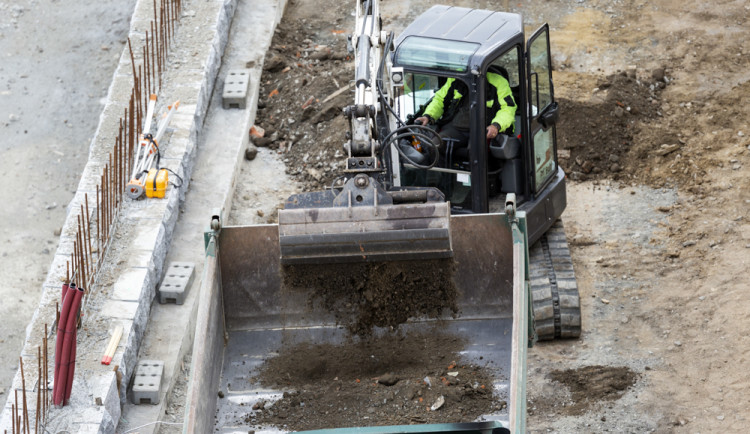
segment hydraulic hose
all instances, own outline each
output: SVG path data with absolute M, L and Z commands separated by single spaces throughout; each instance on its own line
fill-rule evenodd
M 432 129 L 426 126 L 417 124 L 413 125 L 405 125 L 397 128 L 390 133 L 383 141 L 383 145 L 386 149 L 394 140 L 398 146 L 394 146 L 398 151 L 400 156 L 415 167 L 426 170 L 435 166 L 439 159 L 439 150 L 438 145 L 440 142 L 440 136 Z M 402 139 L 411 139 L 413 138 L 420 139 L 423 146 L 427 147 L 431 151 L 434 156 L 433 161 L 428 165 L 423 165 L 415 162 L 402 151 L 398 143 Z

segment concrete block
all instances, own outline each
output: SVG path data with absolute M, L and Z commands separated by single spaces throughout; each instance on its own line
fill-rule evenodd
M 224 109 L 234 108 L 245 109 L 249 86 L 250 70 L 248 69 L 233 69 L 228 71 L 227 75 L 224 82 L 224 88 L 222 96 L 222 105 Z
M 119 420 L 121 413 L 121 409 L 117 386 L 116 373 L 113 371 L 103 373 L 99 372 L 88 380 L 89 384 L 88 392 L 93 399 L 90 405 L 98 407 L 106 412 L 113 420 Z
M 128 198 L 127 201 L 130 201 L 126 215 L 129 220 L 156 219 L 161 220 L 162 217 L 167 205 L 164 200 L 154 199 L 131 201 Z
M 159 295 L 160 303 L 164 304 L 169 303 L 176 303 L 178 306 L 183 304 L 188 292 L 194 278 L 194 274 L 195 264 L 191 262 L 172 262 L 167 269 L 164 278 L 159 287 Z
M 105 318 L 113 318 L 130 320 L 134 320 L 139 306 L 137 302 L 122 301 L 112 300 L 108 300 L 103 306 L 100 312 L 100 317 Z
M 136 227 L 135 231 L 135 235 L 131 244 L 134 248 L 149 249 L 154 249 L 157 245 L 157 240 L 159 240 L 162 229 L 162 224 L 153 225 L 155 224 L 143 224 Z
M 142 268 L 151 269 L 155 268 L 153 259 L 152 250 L 147 250 L 144 248 L 130 248 L 124 258 L 124 263 L 118 263 L 118 266 L 125 268 Z
M 77 434 L 100 434 L 100 424 L 96 423 L 86 423 L 78 425 L 78 429 Z
M 157 360 L 142 360 L 138 362 L 133 380 L 132 395 L 133 404 L 159 404 L 161 382 L 164 369 L 164 362 Z
M 144 268 L 132 268 L 126 270 L 119 275 L 118 279 L 115 283 L 112 298 L 113 300 L 128 301 L 136 301 L 140 300 L 144 285 L 147 281 L 148 270 Z

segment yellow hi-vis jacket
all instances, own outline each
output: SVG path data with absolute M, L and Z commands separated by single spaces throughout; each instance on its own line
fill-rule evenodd
M 487 91 L 488 98 L 486 104 L 486 117 L 492 119 L 490 124 L 495 124 L 499 132 L 507 132 L 512 133 L 514 130 L 515 115 L 517 107 L 513 98 L 509 83 L 504 77 L 496 73 L 488 72 L 487 77 L 489 88 Z M 454 86 L 455 78 L 448 78 L 446 82 L 435 94 L 432 100 L 425 109 L 424 114 L 436 121 L 443 115 L 446 108 L 446 97 L 453 86 L 453 91 L 452 101 L 448 100 L 448 104 L 458 102 L 463 96 Z

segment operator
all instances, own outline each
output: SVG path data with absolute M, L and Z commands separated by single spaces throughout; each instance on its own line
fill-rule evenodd
M 464 81 L 449 77 L 446 82 L 436 93 L 424 111 L 423 115 L 415 120 L 423 125 L 436 124 L 443 127 L 439 133 L 444 142 L 448 140 L 453 142 L 456 147 L 468 147 L 470 122 L 470 115 L 469 98 L 464 98 L 468 93 L 468 88 Z M 490 140 L 495 138 L 498 134 L 513 134 L 516 109 L 517 109 L 508 80 L 498 73 L 488 72 L 486 76 L 488 86 L 485 118 L 492 120 L 486 129 L 486 138 Z M 441 151 L 445 151 L 445 146 L 441 144 Z

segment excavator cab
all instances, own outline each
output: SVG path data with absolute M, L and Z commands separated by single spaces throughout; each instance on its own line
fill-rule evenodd
M 428 186 L 438 188 L 451 203 L 451 214 L 484 213 L 501 211 L 508 192 L 516 195 L 520 210 L 526 211 L 530 220 L 530 242 L 536 242 L 561 215 L 566 205 L 564 174 L 557 161 L 555 127 L 559 112 L 554 97 L 549 46 L 549 30 L 546 23 L 525 42 L 521 17 L 515 14 L 442 6 L 435 6 L 423 14 L 408 27 L 395 43 L 392 54 L 391 81 L 395 86 L 394 110 L 397 115 L 391 119 L 390 129 L 415 122 L 447 79 L 463 83 L 468 90 L 470 121 L 468 144 L 459 147 L 449 140 L 432 147 L 419 142 L 423 158 L 404 146 L 405 142 L 391 144 L 389 167 L 394 187 L 411 186 Z M 492 73 L 499 74 L 508 81 L 516 108 L 514 129 L 491 140 L 486 139 L 486 128 L 491 122 L 491 114 L 487 108 L 492 98 L 486 76 Z M 438 135 L 445 122 L 436 120 L 435 130 Z

